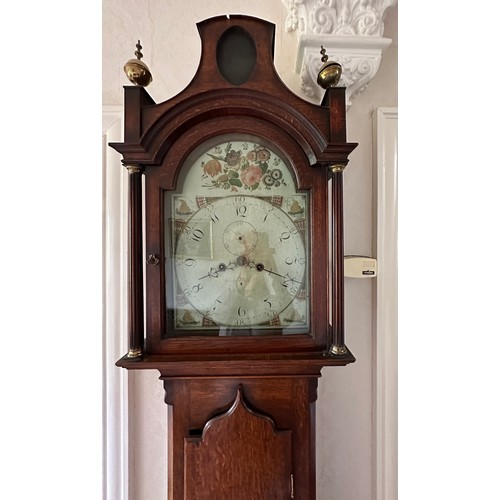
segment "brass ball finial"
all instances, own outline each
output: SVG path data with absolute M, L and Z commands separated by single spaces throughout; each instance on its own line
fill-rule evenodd
M 322 55 L 321 60 L 324 64 L 325 63 L 328 61 L 328 55 L 326 54 L 326 50 L 321 44 L 321 48 L 320 52 Z
M 140 86 L 145 87 L 150 84 L 152 80 L 152 76 L 151 72 L 148 67 L 145 63 L 141 61 L 143 55 L 141 51 L 142 47 L 139 40 L 137 41 L 135 54 L 136 59 L 132 59 L 128 60 L 124 66 L 124 70 L 126 74 L 128 79 L 134 84 Z
M 137 50 L 134 53 L 136 56 L 138 60 L 142 59 L 143 55 L 141 51 L 142 47 L 140 44 L 140 40 L 138 40 L 138 43 L 136 45 Z
M 322 88 L 326 89 L 335 87 L 339 83 L 341 76 L 342 72 L 342 68 L 340 64 L 332 61 L 328 63 L 328 56 L 326 53 L 326 49 L 321 45 L 320 53 L 322 54 L 321 60 L 323 63 L 318 73 L 317 82 Z

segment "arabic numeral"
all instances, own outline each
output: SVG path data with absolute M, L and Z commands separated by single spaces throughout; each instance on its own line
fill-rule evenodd
M 197 228 L 193 229 L 193 228 L 187 225 L 186 225 L 184 229 L 185 233 L 190 236 L 192 240 L 198 242 L 203 238 L 204 234 L 202 230 Z
M 282 232 L 282 233 L 279 239 L 280 239 L 280 242 L 282 242 L 289 239 L 292 235 L 296 235 L 298 232 L 298 230 L 295 226 L 288 231 L 286 231 Z
M 212 213 L 211 215 L 211 219 L 214 224 L 219 221 L 219 218 L 216 213 Z
M 263 222 L 267 222 L 266 221 L 268 217 L 274 210 L 274 206 L 271 206 L 269 210 L 266 210 L 266 214 L 263 220 Z
M 192 286 L 191 290 L 193 293 L 197 293 L 204 288 L 202 284 L 197 284 L 193 286 Z
M 285 262 L 287 265 L 291 265 L 295 264 L 304 265 L 305 263 L 305 259 L 304 257 L 298 258 L 287 257 L 286 259 L 285 257 Z
M 202 230 L 198 229 L 194 229 L 191 235 L 191 237 L 194 241 L 198 242 L 203 238 L 204 234 Z
M 299 283 L 298 281 L 291 277 L 289 273 L 286 273 L 286 274 L 283 278 L 282 286 L 286 288 L 293 288 L 295 289 L 294 283 Z
M 237 326 L 241 326 L 245 325 L 248 318 L 246 316 L 247 313 L 243 306 L 239 306 L 237 311 L 238 317 L 237 319 L 236 317 L 236 324 Z
M 241 205 L 236 207 L 236 212 L 237 216 L 242 217 L 246 217 L 247 208 L 245 205 Z
M 291 233 L 287 231 L 284 231 L 280 236 L 280 242 L 282 242 L 286 240 L 290 239 L 291 235 Z

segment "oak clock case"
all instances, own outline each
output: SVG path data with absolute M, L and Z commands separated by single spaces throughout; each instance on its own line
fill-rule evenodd
M 343 173 L 355 144 L 346 142 L 345 88 L 330 86 L 320 106 L 302 100 L 283 85 L 273 66 L 274 24 L 247 16 L 220 16 L 197 24 L 203 47 L 198 71 L 189 85 L 180 94 L 157 104 L 142 85 L 125 87 L 125 142 L 110 144 L 124 156 L 122 162 L 129 172 L 129 266 L 128 325 L 129 351 L 115 364 L 130 370 L 157 369 L 164 384 L 169 413 L 169 467 L 168 476 L 169 500 L 201 499 L 242 500 L 267 498 L 315 500 L 315 406 L 318 379 L 324 367 L 348 365 L 356 360 L 345 345 L 343 279 Z M 149 82 L 147 65 L 129 61 L 132 70 L 140 65 L 141 82 Z M 338 65 L 328 65 L 323 51 L 324 66 L 338 75 Z M 231 64 L 231 60 L 244 61 L 243 66 Z
M 190 154 L 182 168 L 182 188 L 175 193 L 165 192 L 166 247 L 170 250 L 166 273 L 175 278 L 167 283 L 167 308 L 169 312 L 169 322 L 175 335 L 213 335 L 228 336 L 308 333 L 309 321 L 309 248 L 308 199 L 307 192 L 297 192 L 293 171 L 286 156 L 260 137 L 235 134 L 223 137 L 217 137 L 203 144 Z
M 326 227 L 328 223 L 328 177 L 325 169 L 311 169 L 309 159 L 301 147 L 282 129 L 254 116 L 220 116 L 184 133 L 167 153 L 160 168 L 148 168 L 145 173 L 146 215 L 146 253 L 158 255 L 163 265 L 146 266 L 146 346 L 149 352 L 170 353 L 270 353 L 326 351 L 330 332 L 328 321 L 329 282 L 325 277 L 329 269 L 328 248 L 330 234 L 328 230 L 312 231 L 314 225 Z

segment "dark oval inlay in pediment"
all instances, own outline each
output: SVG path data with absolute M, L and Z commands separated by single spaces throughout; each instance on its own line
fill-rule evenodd
M 236 26 L 228 29 L 223 33 L 219 40 L 217 47 L 217 62 L 219 70 L 225 79 L 230 83 L 234 85 L 240 85 L 244 83 L 249 79 L 256 64 L 256 47 L 253 39 L 247 31 L 240 27 Z

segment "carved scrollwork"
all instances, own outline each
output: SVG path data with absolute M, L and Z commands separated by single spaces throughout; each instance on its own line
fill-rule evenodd
M 355 36 L 382 36 L 384 29 L 384 17 L 386 9 L 395 4 L 397 0 L 283 0 L 288 9 L 288 15 L 285 24 L 286 31 L 297 31 L 302 34 L 306 33 Z
M 331 6 L 332 1 L 328 0 L 320 0 L 313 6 L 309 16 L 309 22 L 312 32 L 316 34 L 329 34 L 333 33 L 337 24 L 337 12 L 335 8 Z
M 349 95 L 346 97 L 349 103 L 361 93 L 365 90 L 369 82 L 377 72 L 381 61 L 381 57 L 379 54 L 378 56 L 369 58 L 363 57 L 341 57 L 339 61 L 343 68 L 344 78 L 344 84 L 349 90 Z
M 331 58 L 342 65 L 342 75 L 338 86 L 346 86 L 346 102 L 349 107 L 352 102 L 352 100 L 365 90 L 367 85 L 377 72 L 381 61 L 381 55 L 364 56 L 346 55 L 338 54 L 333 53 Z M 316 83 L 316 77 L 322 63 L 319 55 L 311 53 L 306 53 L 304 58 L 301 75 L 301 89 L 304 94 L 313 100 L 320 100 L 324 91 Z
M 304 28 L 303 16 L 301 17 L 299 13 L 300 4 L 302 4 L 302 0 L 286 0 L 288 11 L 288 15 L 285 22 L 285 28 L 287 32 L 294 31 L 298 30 L 298 31 L 302 32 Z M 300 26 L 300 20 L 302 20 L 302 26 Z
M 294 31 L 298 34 L 299 50 L 296 67 L 301 79 L 301 89 L 304 95 L 314 101 L 322 100 L 323 91 L 316 83 L 317 76 L 321 63 L 318 48 L 322 45 L 326 46 L 330 60 L 341 64 L 343 73 L 339 85 L 346 87 L 346 103 L 349 108 L 355 97 L 364 91 L 370 81 L 376 74 L 380 64 L 382 51 L 392 41 L 383 37 L 385 12 L 387 8 L 395 4 L 397 0 L 282 0 L 288 8 L 288 15 L 285 26 L 288 31 Z

